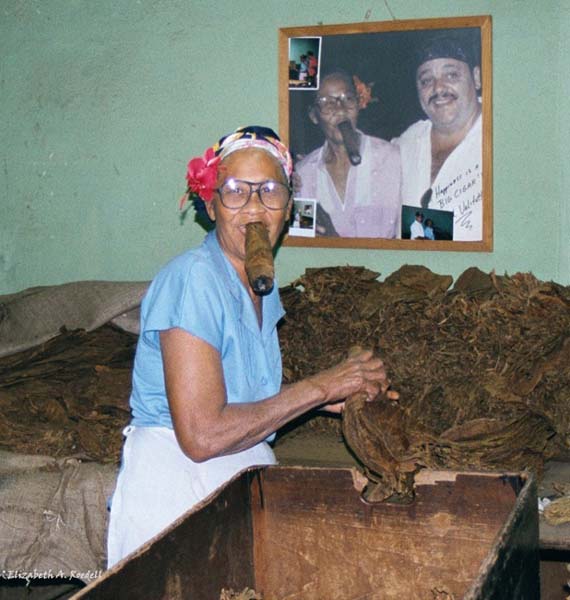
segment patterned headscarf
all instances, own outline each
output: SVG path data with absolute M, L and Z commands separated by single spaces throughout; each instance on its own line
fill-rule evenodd
M 235 132 L 222 137 L 214 149 L 216 155 L 221 157 L 222 160 L 235 151 L 246 148 L 255 147 L 260 148 L 267 151 L 275 157 L 280 163 L 287 177 L 290 178 L 292 172 L 293 166 L 291 154 L 287 148 L 281 141 L 277 134 L 272 129 L 262 126 L 249 126 L 238 128 Z

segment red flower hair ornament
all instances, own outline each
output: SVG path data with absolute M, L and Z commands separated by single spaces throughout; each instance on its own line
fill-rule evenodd
M 214 148 L 210 147 L 205 152 L 203 157 L 197 157 L 190 160 L 188 164 L 186 178 L 188 185 L 188 190 L 181 200 L 180 207 L 192 196 L 197 196 L 204 201 L 208 202 L 212 200 L 216 186 L 218 171 L 218 165 L 221 160 L 221 156 L 216 156 Z
M 221 156 L 216 156 L 214 148 L 209 147 L 205 152 L 203 157 L 199 157 L 191 159 L 188 164 L 186 177 L 188 184 L 189 191 L 195 193 L 204 201 L 209 201 L 212 199 L 217 180 L 218 165 L 221 160 Z

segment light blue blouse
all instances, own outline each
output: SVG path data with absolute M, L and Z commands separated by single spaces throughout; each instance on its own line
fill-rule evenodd
M 282 365 L 276 325 L 284 314 L 276 282 L 273 290 L 262 302 L 263 325 L 260 331 L 253 304 L 236 271 L 221 250 L 214 230 L 207 235 L 205 240 L 198 248 L 190 250 L 173 259 L 160 271 L 151 284 L 141 305 L 141 331 L 136 352 L 133 374 L 133 387 L 130 400 L 133 415 L 132 424 L 138 426 L 160 426 L 173 427 L 166 394 L 159 335 L 162 330 L 178 327 L 204 340 L 218 351 L 221 357 L 228 403 L 241 403 L 261 400 L 279 392 L 282 378 Z

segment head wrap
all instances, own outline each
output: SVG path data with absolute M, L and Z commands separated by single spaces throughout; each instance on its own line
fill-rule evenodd
M 222 160 L 237 150 L 254 147 L 262 149 L 273 155 L 279 161 L 288 179 L 291 175 L 293 167 L 291 154 L 287 148 L 281 141 L 277 134 L 270 128 L 259 126 L 239 127 L 235 132 L 222 137 L 214 149 L 216 156 L 220 156 Z
M 476 55 L 474 39 L 467 33 L 461 36 L 455 32 L 445 33 L 441 32 L 430 37 L 420 48 L 416 54 L 416 58 L 418 67 L 427 61 L 440 58 L 451 58 L 468 64 L 471 69 L 478 65 L 480 61 Z
M 292 158 L 288 149 L 280 140 L 278 136 L 272 129 L 259 126 L 239 127 L 234 133 L 224 136 L 213 146 L 207 149 L 202 157 L 196 157 L 190 160 L 188 164 L 186 177 L 188 185 L 187 191 L 180 201 L 181 210 L 187 201 L 192 198 L 208 202 L 213 198 L 218 175 L 218 167 L 220 162 L 235 151 L 248 148 L 259 148 L 269 153 L 277 159 L 288 179 L 290 179 L 293 167 Z

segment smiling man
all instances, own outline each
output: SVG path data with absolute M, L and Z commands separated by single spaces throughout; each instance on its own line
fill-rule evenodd
M 416 74 L 416 85 L 419 102 L 428 119 L 413 123 L 400 137 L 391 141 L 400 147 L 403 178 L 403 204 L 454 212 L 453 239 L 457 241 L 482 241 L 482 133 L 481 104 L 479 98 L 481 87 L 481 74 L 478 60 L 468 39 L 452 34 L 437 34 L 419 50 Z

